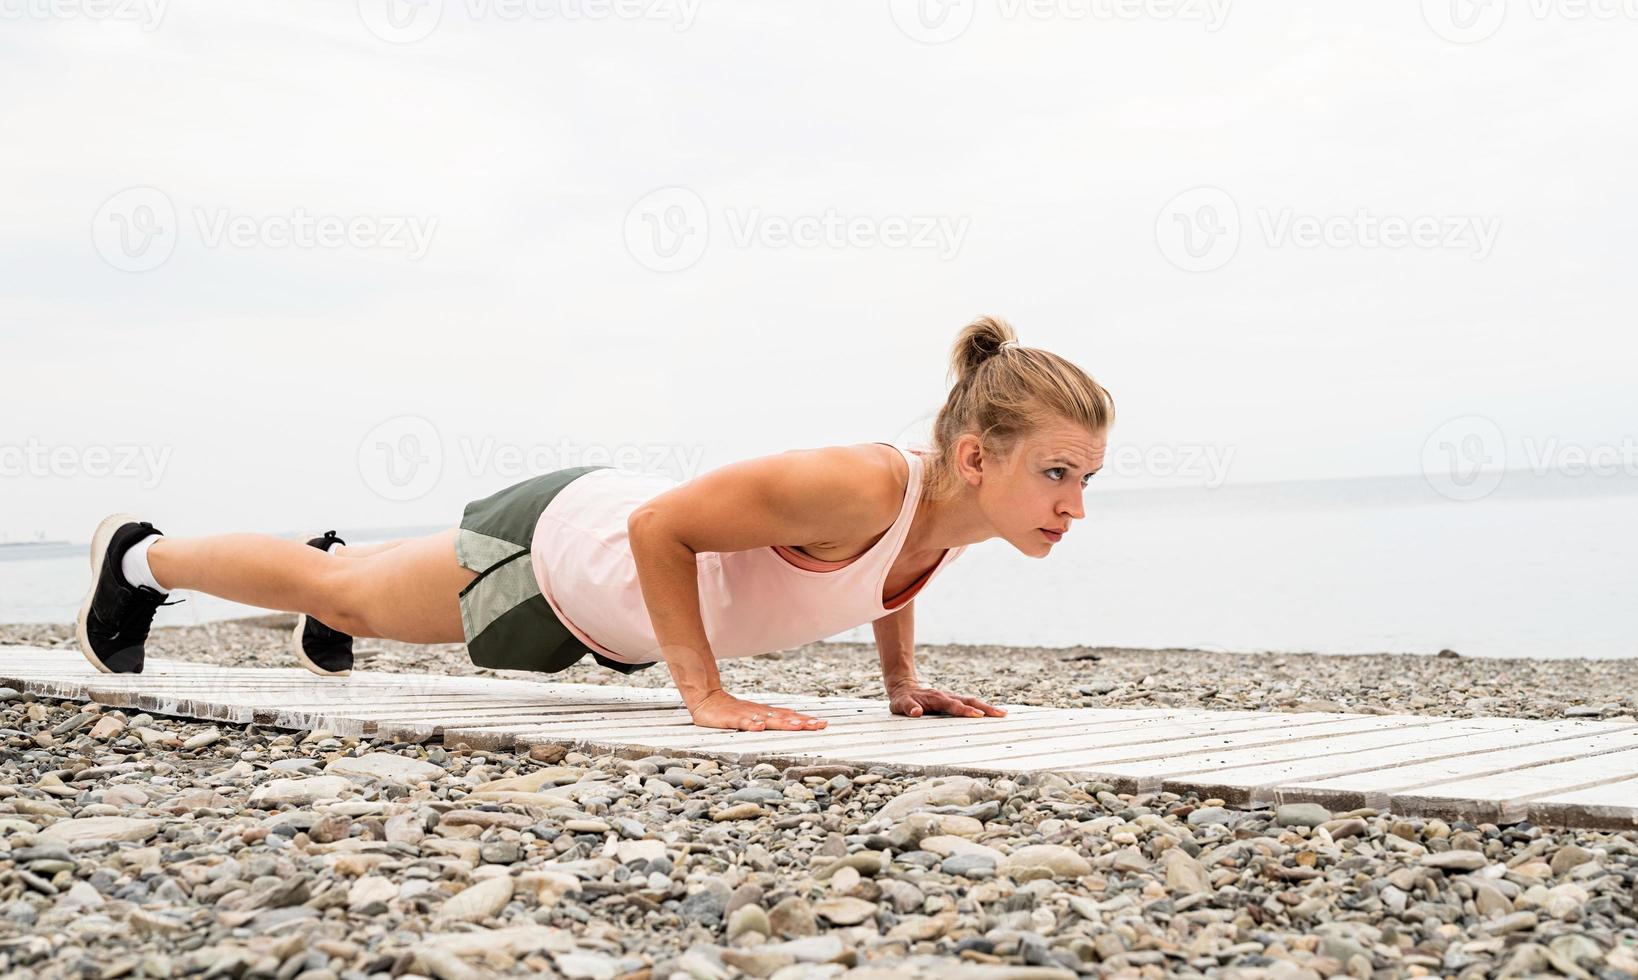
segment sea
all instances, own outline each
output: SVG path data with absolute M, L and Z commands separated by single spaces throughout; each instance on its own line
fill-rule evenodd
M 916 599 L 915 638 L 919 644 L 965 643 L 1004 646 L 1185 648 L 1237 652 L 1434 655 L 1447 648 L 1469 658 L 1638 658 L 1638 479 L 1509 473 L 1489 495 L 1471 501 L 1444 497 L 1421 476 L 1102 490 L 1095 485 L 1085 496 L 1087 515 L 1044 557 L 1027 556 L 1000 539 L 974 544 Z M 0 546 L 0 623 L 73 622 L 90 580 L 87 546 L 82 543 Z M 193 624 L 266 612 L 198 593 L 177 592 L 188 601 L 158 609 L 155 625 Z M 360 542 L 431 533 L 431 528 L 341 529 L 343 538 Z M 868 623 L 830 639 L 870 643 L 873 635 Z

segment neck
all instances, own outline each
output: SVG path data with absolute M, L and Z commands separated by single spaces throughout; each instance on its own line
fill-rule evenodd
M 926 493 L 925 488 L 918 501 L 906 539 L 903 550 L 915 554 L 933 553 L 986 540 L 996 535 L 978 508 L 975 494 L 968 488 L 962 488 L 950 495 L 935 501 Z

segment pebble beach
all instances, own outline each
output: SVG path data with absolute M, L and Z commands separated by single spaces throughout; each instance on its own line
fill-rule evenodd
M 678 757 L 616 758 L 550 747 L 505 753 L 160 717 L 0 690 L 0 975 L 24 977 L 215 977 L 317 980 L 548 975 L 590 980 L 884 977 L 1056 978 L 1095 977 L 1638 977 L 1638 833 L 1442 821 L 1300 804 L 1249 810 L 1173 793 L 1117 794 L 1109 785 L 1044 774 L 1008 778 L 926 777 L 885 767 L 744 767 Z M 999 704 L 1632 719 L 1638 716 L 1638 660 L 1493 660 L 1460 656 L 1258 654 L 1078 647 L 931 646 L 917 649 L 921 681 Z M 880 697 L 881 679 L 871 646 L 821 643 L 720 665 L 727 689 Z M 287 616 L 155 630 L 148 656 L 236 666 L 289 666 Z M 358 668 L 642 686 L 669 686 L 664 665 L 627 677 L 585 662 L 554 676 L 475 669 L 460 645 L 421 646 L 361 640 Z M 71 625 L 0 626 L 0 643 L 73 648 Z

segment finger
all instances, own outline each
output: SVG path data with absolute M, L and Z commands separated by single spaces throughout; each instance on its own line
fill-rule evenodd
M 999 717 L 1006 714 L 1005 709 L 994 706 L 973 697 L 970 702 L 984 711 L 987 715 Z
M 984 713 L 970 705 L 963 699 L 957 696 L 939 692 L 939 699 L 936 709 L 944 713 L 955 716 L 980 716 Z
M 1005 714 L 1004 710 L 991 705 L 976 697 L 970 696 L 964 696 L 962 699 L 965 703 L 979 710 L 981 713 L 992 716 L 1001 716 Z

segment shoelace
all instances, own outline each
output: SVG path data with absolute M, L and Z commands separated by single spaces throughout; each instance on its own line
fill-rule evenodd
M 153 618 L 158 607 L 179 604 L 186 599 L 178 599 L 170 602 L 151 603 L 142 602 L 137 609 L 133 610 L 127 618 L 127 623 L 140 627 L 144 635 L 151 626 Z M 125 630 L 117 629 L 111 634 L 110 639 L 117 639 L 127 634 Z

